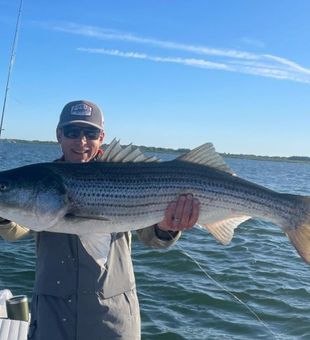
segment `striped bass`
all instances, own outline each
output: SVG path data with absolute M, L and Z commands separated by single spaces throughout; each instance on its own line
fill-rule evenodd
M 105 154 L 105 162 L 73 163 L 60 162 L 35 164 L 0 172 L 0 216 L 36 231 L 45 231 L 77 234 L 81 237 L 97 233 L 123 232 L 147 227 L 163 220 L 166 207 L 180 195 L 190 193 L 200 201 L 200 215 L 197 223 L 208 230 L 213 236 L 223 244 L 230 243 L 236 226 L 252 217 L 269 221 L 279 226 L 290 239 L 297 251 L 306 262 L 310 263 L 310 197 L 276 192 L 238 177 L 232 173 L 221 157 L 216 153 L 212 144 L 207 143 L 172 161 L 158 162 L 144 158 L 138 150 L 121 149 L 116 141 Z

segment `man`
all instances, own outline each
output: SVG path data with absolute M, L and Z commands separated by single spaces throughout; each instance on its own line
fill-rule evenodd
M 102 251 L 106 262 L 102 265 L 98 264 L 88 253 L 77 235 L 47 232 L 40 232 L 36 234 L 37 256 L 36 276 L 31 311 L 31 320 L 28 338 L 34 340 L 103 340 L 126 339 L 131 340 L 140 339 L 140 322 L 139 307 L 131 258 L 131 232 L 105 234 L 101 236 Z M 58 161 L 75 162 L 80 163 L 94 161 L 100 161 L 103 153 L 100 148 L 104 139 L 102 112 L 96 104 L 84 100 L 69 102 L 62 110 L 56 131 L 57 139 L 61 146 L 63 155 Z M 199 211 L 199 202 L 189 195 L 181 196 L 167 207 L 163 221 L 156 225 L 137 231 L 138 238 L 151 247 L 166 248 L 173 244 L 180 236 L 180 231 L 191 228 L 197 222 Z M 0 235 L 8 240 L 18 239 L 28 234 L 29 230 L 10 221 L 4 219 L 0 224 Z

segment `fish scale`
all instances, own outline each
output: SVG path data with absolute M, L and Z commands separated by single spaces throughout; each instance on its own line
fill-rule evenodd
M 133 150 L 133 164 L 130 160 L 131 151 L 127 147 L 124 152 L 117 145 L 108 149 L 107 161 L 84 163 L 71 163 L 61 162 L 34 164 L 0 173 L 0 216 L 10 219 L 35 231 L 47 230 L 51 232 L 73 233 L 80 236 L 101 233 L 122 232 L 144 228 L 162 221 L 168 204 L 176 200 L 180 194 L 191 194 L 200 201 L 199 225 L 205 228 L 221 243 L 226 244 L 231 241 L 236 227 L 251 217 L 270 221 L 281 227 L 305 261 L 310 263 L 310 201 L 309 197 L 279 193 L 240 178 L 231 172 L 223 160 L 215 151 L 212 145 L 208 143 L 201 146 L 172 161 L 164 162 L 154 162 L 143 158 L 137 151 Z M 116 156 L 117 162 L 112 161 Z
M 96 163 L 88 164 L 87 172 L 92 174 L 89 178 L 85 176 L 82 181 L 85 185 L 79 185 L 80 173 L 76 179 L 74 167 L 79 167 L 79 165 L 69 164 L 74 166 L 69 182 L 64 181 L 69 197 L 74 197 L 75 207 L 81 208 L 87 201 L 94 211 L 92 215 L 96 213 L 103 217 L 118 214 L 125 217 L 130 209 L 134 209 L 130 214 L 139 216 L 141 209 L 147 209 L 148 213 L 152 214 L 152 207 L 162 204 L 166 205 L 182 193 L 193 193 L 208 210 L 216 208 L 231 207 L 238 211 L 250 214 L 264 212 L 264 216 L 276 215 L 274 211 L 270 214 L 267 209 L 274 209 L 279 216 L 275 216 L 274 221 L 287 216 L 287 212 L 292 214 L 295 204 L 269 190 L 263 189 L 255 185 L 250 188 L 247 182 L 238 178 L 229 178 L 230 182 L 208 167 L 208 176 L 206 176 L 206 166 L 198 165 L 177 161 L 152 164 L 146 163 L 128 164 L 118 164 L 110 163 L 102 164 Z M 80 187 L 84 188 L 84 193 L 90 193 L 89 197 L 82 196 L 79 191 Z M 238 191 L 234 190 L 235 183 L 231 183 L 231 179 L 239 185 Z M 101 181 L 92 180 L 94 175 L 101 177 Z M 110 211 L 106 211 L 105 206 L 108 200 Z M 96 199 L 98 193 L 102 199 Z M 116 212 L 111 211 L 115 206 Z M 107 190 L 107 186 L 114 190 Z M 282 210 L 285 216 L 280 215 Z M 218 187 L 217 191 L 211 190 Z M 56 172 L 60 172 L 57 166 Z M 101 214 L 102 210 L 106 214 Z

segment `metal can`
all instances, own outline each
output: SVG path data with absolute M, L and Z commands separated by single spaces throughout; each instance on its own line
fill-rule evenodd
M 27 321 L 29 320 L 29 314 L 28 299 L 26 295 L 18 295 L 6 300 L 7 317 L 10 319 L 16 320 Z

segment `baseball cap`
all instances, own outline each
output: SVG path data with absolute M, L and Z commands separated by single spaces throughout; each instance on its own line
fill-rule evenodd
M 98 128 L 103 130 L 103 114 L 100 108 L 95 104 L 89 101 L 83 100 L 75 100 L 77 101 L 72 101 L 66 104 L 61 112 L 59 122 L 57 128 L 60 128 L 64 126 L 76 123 L 82 123 L 90 125 Z

